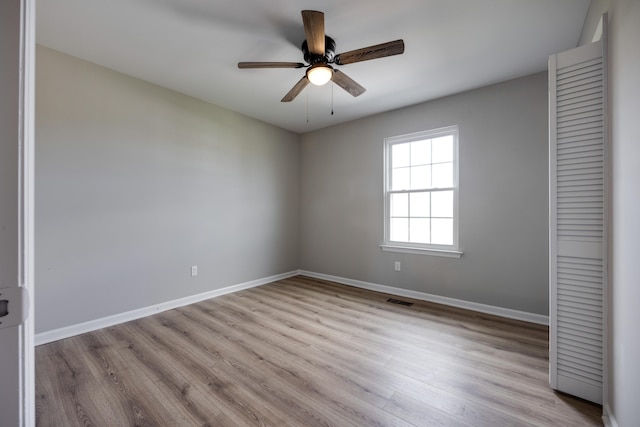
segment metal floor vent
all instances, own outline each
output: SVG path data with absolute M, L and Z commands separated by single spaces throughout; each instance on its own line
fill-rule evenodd
M 387 301 L 387 302 L 400 305 L 407 306 L 412 306 L 413 304 L 413 303 L 396 299 L 390 298 Z

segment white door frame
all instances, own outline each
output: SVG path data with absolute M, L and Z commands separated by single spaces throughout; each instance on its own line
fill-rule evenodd
M 35 0 L 1 0 L 0 5 L 0 55 L 2 62 L 0 69 L 0 291 L 0 300 L 7 299 L 9 315 L 0 318 L 0 340 L 0 415 L 2 426 L 16 426 L 25 427 L 35 425 L 35 412 L 33 302 L 34 241 L 33 237 L 34 211 L 34 106 Z M 24 301 L 26 315 L 23 322 L 12 327 L 12 322 L 6 320 L 16 312 L 15 308 Z

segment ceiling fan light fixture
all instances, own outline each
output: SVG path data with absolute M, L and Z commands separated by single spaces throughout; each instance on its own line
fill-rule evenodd
M 329 66 L 325 64 L 317 64 L 309 68 L 306 73 L 308 79 L 313 85 L 321 86 L 327 83 L 332 77 L 333 73 L 333 69 Z
M 305 39 L 301 46 L 305 63 L 293 62 L 239 62 L 237 67 L 241 69 L 262 68 L 302 68 L 307 67 L 306 72 L 281 100 L 281 102 L 292 102 L 310 83 L 320 86 L 331 81 L 354 97 L 360 96 L 367 90 L 341 71 L 333 68 L 328 64 L 335 64 L 339 66 L 397 55 L 404 53 L 404 41 L 401 39 L 337 54 L 335 54 L 336 42 L 324 32 L 324 13 L 312 10 L 302 10 L 302 17 L 305 34 Z

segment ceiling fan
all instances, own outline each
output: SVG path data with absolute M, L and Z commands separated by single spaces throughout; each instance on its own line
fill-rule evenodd
M 302 10 L 302 16 L 306 39 L 302 45 L 303 56 L 307 64 L 298 62 L 239 62 L 237 67 L 241 69 L 260 68 L 307 68 L 306 73 L 281 100 L 281 102 L 290 102 L 310 83 L 317 85 L 323 85 L 330 80 L 355 97 L 364 93 L 366 89 L 342 72 L 328 64 L 343 65 L 396 55 L 404 53 L 404 43 L 402 39 L 350 51 L 335 55 L 336 44 L 332 38 L 325 35 L 324 24 L 324 13 L 310 10 Z

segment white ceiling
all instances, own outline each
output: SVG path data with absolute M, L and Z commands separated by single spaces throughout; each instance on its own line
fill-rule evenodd
M 590 0 L 206 0 L 39 0 L 37 6 L 37 43 L 299 133 L 414 104 L 544 70 L 550 54 L 576 47 Z M 303 8 L 324 11 L 326 33 L 335 39 L 338 53 L 402 38 L 405 42 L 405 54 L 339 67 L 368 90 L 355 99 L 338 87 L 309 85 L 292 103 L 280 103 L 281 99 L 304 74 L 304 69 L 275 69 L 241 70 L 236 67 L 238 61 L 271 61 L 304 62 L 300 48 L 304 34 L 300 12 Z M 332 89 L 335 115 L 331 115 Z

